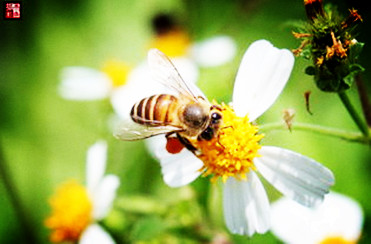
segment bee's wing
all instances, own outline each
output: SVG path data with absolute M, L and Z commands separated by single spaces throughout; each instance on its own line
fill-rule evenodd
M 151 71 L 156 80 L 179 94 L 186 96 L 196 101 L 200 98 L 207 101 L 206 97 L 196 85 L 192 83 L 184 81 L 183 79 L 174 65 L 166 55 L 157 49 L 151 49 L 148 53 L 148 63 L 151 69 Z
M 125 141 L 130 141 L 148 138 L 157 135 L 172 132 L 182 131 L 183 129 L 178 127 L 170 126 L 172 125 L 160 126 L 148 126 L 136 123 L 130 118 L 127 118 L 127 119 L 121 122 L 117 127 L 114 132 L 114 136 L 118 139 Z

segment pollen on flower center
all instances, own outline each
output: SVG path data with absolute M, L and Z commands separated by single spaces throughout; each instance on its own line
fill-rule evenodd
M 74 181 L 69 181 L 59 187 L 55 195 L 51 197 L 50 202 L 52 209 L 52 214 L 45 220 L 45 225 L 52 230 L 50 237 L 51 242 L 73 241 L 77 241 L 84 230 L 92 221 L 92 203 L 88 195 L 86 188 Z
M 355 244 L 358 242 L 350 240 L 343 239 L 345 238 L 338 236 L 340 237 L 328 237 L 320 242 L 320 244 Z
M 204 171 L 204 176 L 212 175 L 212 181 L 215 181 L 220 176 L 224 182 L 231 176 L 242 180 L 246 178 L 246 173 L 251 170 L 255 170 L 254 161 L 253 163 L 254 158 L 259 156 L 257 151 L 262 147 L 259 143 L 264 136 L 263 134 L 258 134 L 258 127 L 249 122 L 248 116 L 242 117 L 237 117 L 232 108 L 222 103 L 223 122 L 216 137 L 209 141 L 202 140 L 193 143 L 202 151 L 198 156 L 204 163 L 204 167 L 200 170 Z
M 130 70 L 130 68 L 126 63 L 118 61 L 114 61 L 112 60 L 105 63 L 102 69 L 103 72 L 111 79 L 113 87 L 118 87 L 125 84 Z

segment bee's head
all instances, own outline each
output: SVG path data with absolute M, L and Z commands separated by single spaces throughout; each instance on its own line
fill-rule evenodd
M 212 105 L 210 108 L 210 116 L 209 123 L 206 129 L 198 136 L 198 140 L 205 140 L 209 141 L 210 140 L 216 135 L 220 125 L 222 121 L 222 110 L 219 106 L 215 105 Z

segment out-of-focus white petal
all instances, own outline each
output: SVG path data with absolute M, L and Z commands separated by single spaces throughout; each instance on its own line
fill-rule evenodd
M 275 47 L 269 42 L 265 40 L 259 40 L 250 45 L 243 58 L 237 74 L 233 92 L 233 108 L 238 116 L 245 116 L 247 113 L 251 121 L 253 121 L 266 111 L 274 102 L 282 91 L 289 78 L 292 69 L 294 64 L 294 56 L 288 49 L 279 49 Z
M 185 149 L 183 149 L 180 153 L 176 154 L 172 154 L 163 152 L 161 155 L 160 162 L 162 170 L 163 178 L 165 183 L 171 187 L 178 187 L 183 186 L 192 182 L 203 172 L 198 171 L 203 167 L 203 162 L 199 159 L 191 152 Z
M 171 60 L 174 65 L 183 79 L 187 82 L 189 83 L 193 83 L 193 84 L 197 82 L 199 77 L 199 71 L 196 65 L 191 59 L 183 57 L 184 58 L 179 57 L 177 58 L 171 58 Z
M 271 229 L 274 234 L 286 243 L 297 244 L 316 244 L 330 237 L 340 237 L 346 240 L 356 242 L 361 233 L 363 221 L 363 215 L 362 210 L 359 204 L 350 198 L 334 192 L 330 192 L 325 198 L 322 204 L 317 208 L 313 209 L 307 208 L 296 203 L 287 198 L 283 198 L 277 201 L 272 204 L 272 225 Z
M 117 176 L 113 175 L 107 175 L 102 179 L 97 187 L 94 192 L 92 198 L 93 196 L 92 202 L 93 200 L 93 217 L 95 220 L 99 220 L 105 217 L 111 209 L 113 201 L 116 195 L 116 191 L 119 186 L 120 182 L 119 178 Z
M 166 149 L 166 145 L 167 141 L 164 135 L 160 135 L 149 138 L 145 140 L 147 147 L 151 155 L 155 158 L 160 161 L 162 169 L 163 178 L 166 184 L 172 187 L 178 187 L 183 186 L 195 180 L 202 172 L 198 171 L 202 168 L 203 164 L 201 160 L 194 156 L 194 154 L 184 148 L 180 153 L 176 154 L 170 154 Z
M 113 91 L 111 98 L 111 103 L 115 111 L 119 116 L 120 118 L 125 119 L 130 116 L 130 112 L 134 104 L 144 98 L 156 94 L 161 93 L 161 85 L 154 81 L 151 75 L 149 68 L 147 64 L 143 62 L 143 63 L 137 66 L 129 75 L 126 84 Z
M 110 79 L 107 75 L 102 72 L 90 68 L 84 67 L 65 67 L 61 72 L 61 82 L 58 88 L 60 94 L 63 98 L 73 100 L 94 100 L 103 99 L 107 97 L 112 89 L 112 83 Z
M 106 166 L 107 150 L 107 143 L 104 141 L 98 141 L 88 149 L 87 156 L 86 168 L 86 172 L 87 188 L 89 193 L 92 194 L 95 190 L 102 179 L 105 171 Z
M 166 150 L 166 143 L 167 143 L 166 139 L 164 135 L 160 135 L 158 136 L 154 136 L 145 140 L 145 144 L 149 152 L 154 158 L 159 159 L 163 158 L 168 156 L 169 153 Z
M 270 182 L 274 187 L 286 196 L 298 202 L 303 205 L 310 207 L 315 206 L 321 202 L 322 202 L 324 195 L 329 192 L 329 187 L 334 184 L 334 177 L 331 171 L 319 163 L 312 159 L 286 149 L 270 146 L 263 146 L 258 152 L 263 156 L 255 159 L 255 164 L 258 170 L 266 180 Z
M 141 99 L 146 97 L 145 91 L 141 90 L 140 89 L 140 85 L 137 86 L 129 85 L 130 84 L 119 87 L 121 88 L 116 89 L 113 92 L 111 98 L 111 103 L 114 110 L 117 115 L 122 119 L 126 119 L 130 117 L 130 112 L 132 108 L 135 103 L 140 101 Z
M 232 60 L 235 56 L 237 47 L 235 41 L 231 37 L 227 36 L 217 36 L 205 40 L 201 42 L 196 43 L 192 46 L 190 51 L 193 58 L 200 66 L 207 67 L 219 66 Z
M 230 176 L 224 186 L 223 197 L 223 205 L 226 224 L 229 230 L 234 234 L 247 235 L 252 236 L 255 232 L 260 233 L 264 233 L 270 228 L 270 208 L 268 199 L 264 188 L 261 182 L 255 173 L 252 170 L 248 175 L 247 181 L 240 181 Z
M 111 236 L 106 232 L 103 228 L 96 224 L 92 224 L 83 232 L 81 237 L 79 241 L 79 244 L 113 244 L 115 243 Z

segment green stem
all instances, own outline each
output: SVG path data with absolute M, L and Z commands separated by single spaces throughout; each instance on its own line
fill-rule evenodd
M 29 243 L 34 244 L 38 243 L 30 224 L 29 219 L 26 214 L 17 193 L 16 192 L 16 188 L 12 180 L 8 171 L 0 142 L 0 178 L 3 182 L 8 195 L 11 202 L 14 208 L 23 232 L 24 234 L 19 237 L 25 239 L 25 243 Z
M 356 124 L 365 137 L 369 137 L 369 129 L 367 125 L 362 119 L 357 112 L 352 104 L 351 104 L 350 100 L 345 91 L 341 92 L 338 93 L 338 94 L 343 104 L 352 118 L 353 120 Z
M 355 79 L 356 81 L 357 89 L 359 96 L 362 108 L 363 114 L 367 123 L 370 128 L 371 126 L 371 104 L 368 95 L 367 89 L 361 77 L 361 75 L 357 75 Z
M 323 126 L 304 123 L 293 123 L 290 130 L 298 130 L 312 132 L 332 137 L 340 138 L 341 139 L 352 142 L 356 142 L 364 144 L 370 144 L 371 138 L 365 136 L 358 132 L 351 132 L 347 131 Z M 271 123 L 259 126 L 260 131 L 264 131 L 265 132 L 273 130 L 288 130 L 287 125 L 282 122 L 274 122 L 276 123 Z

